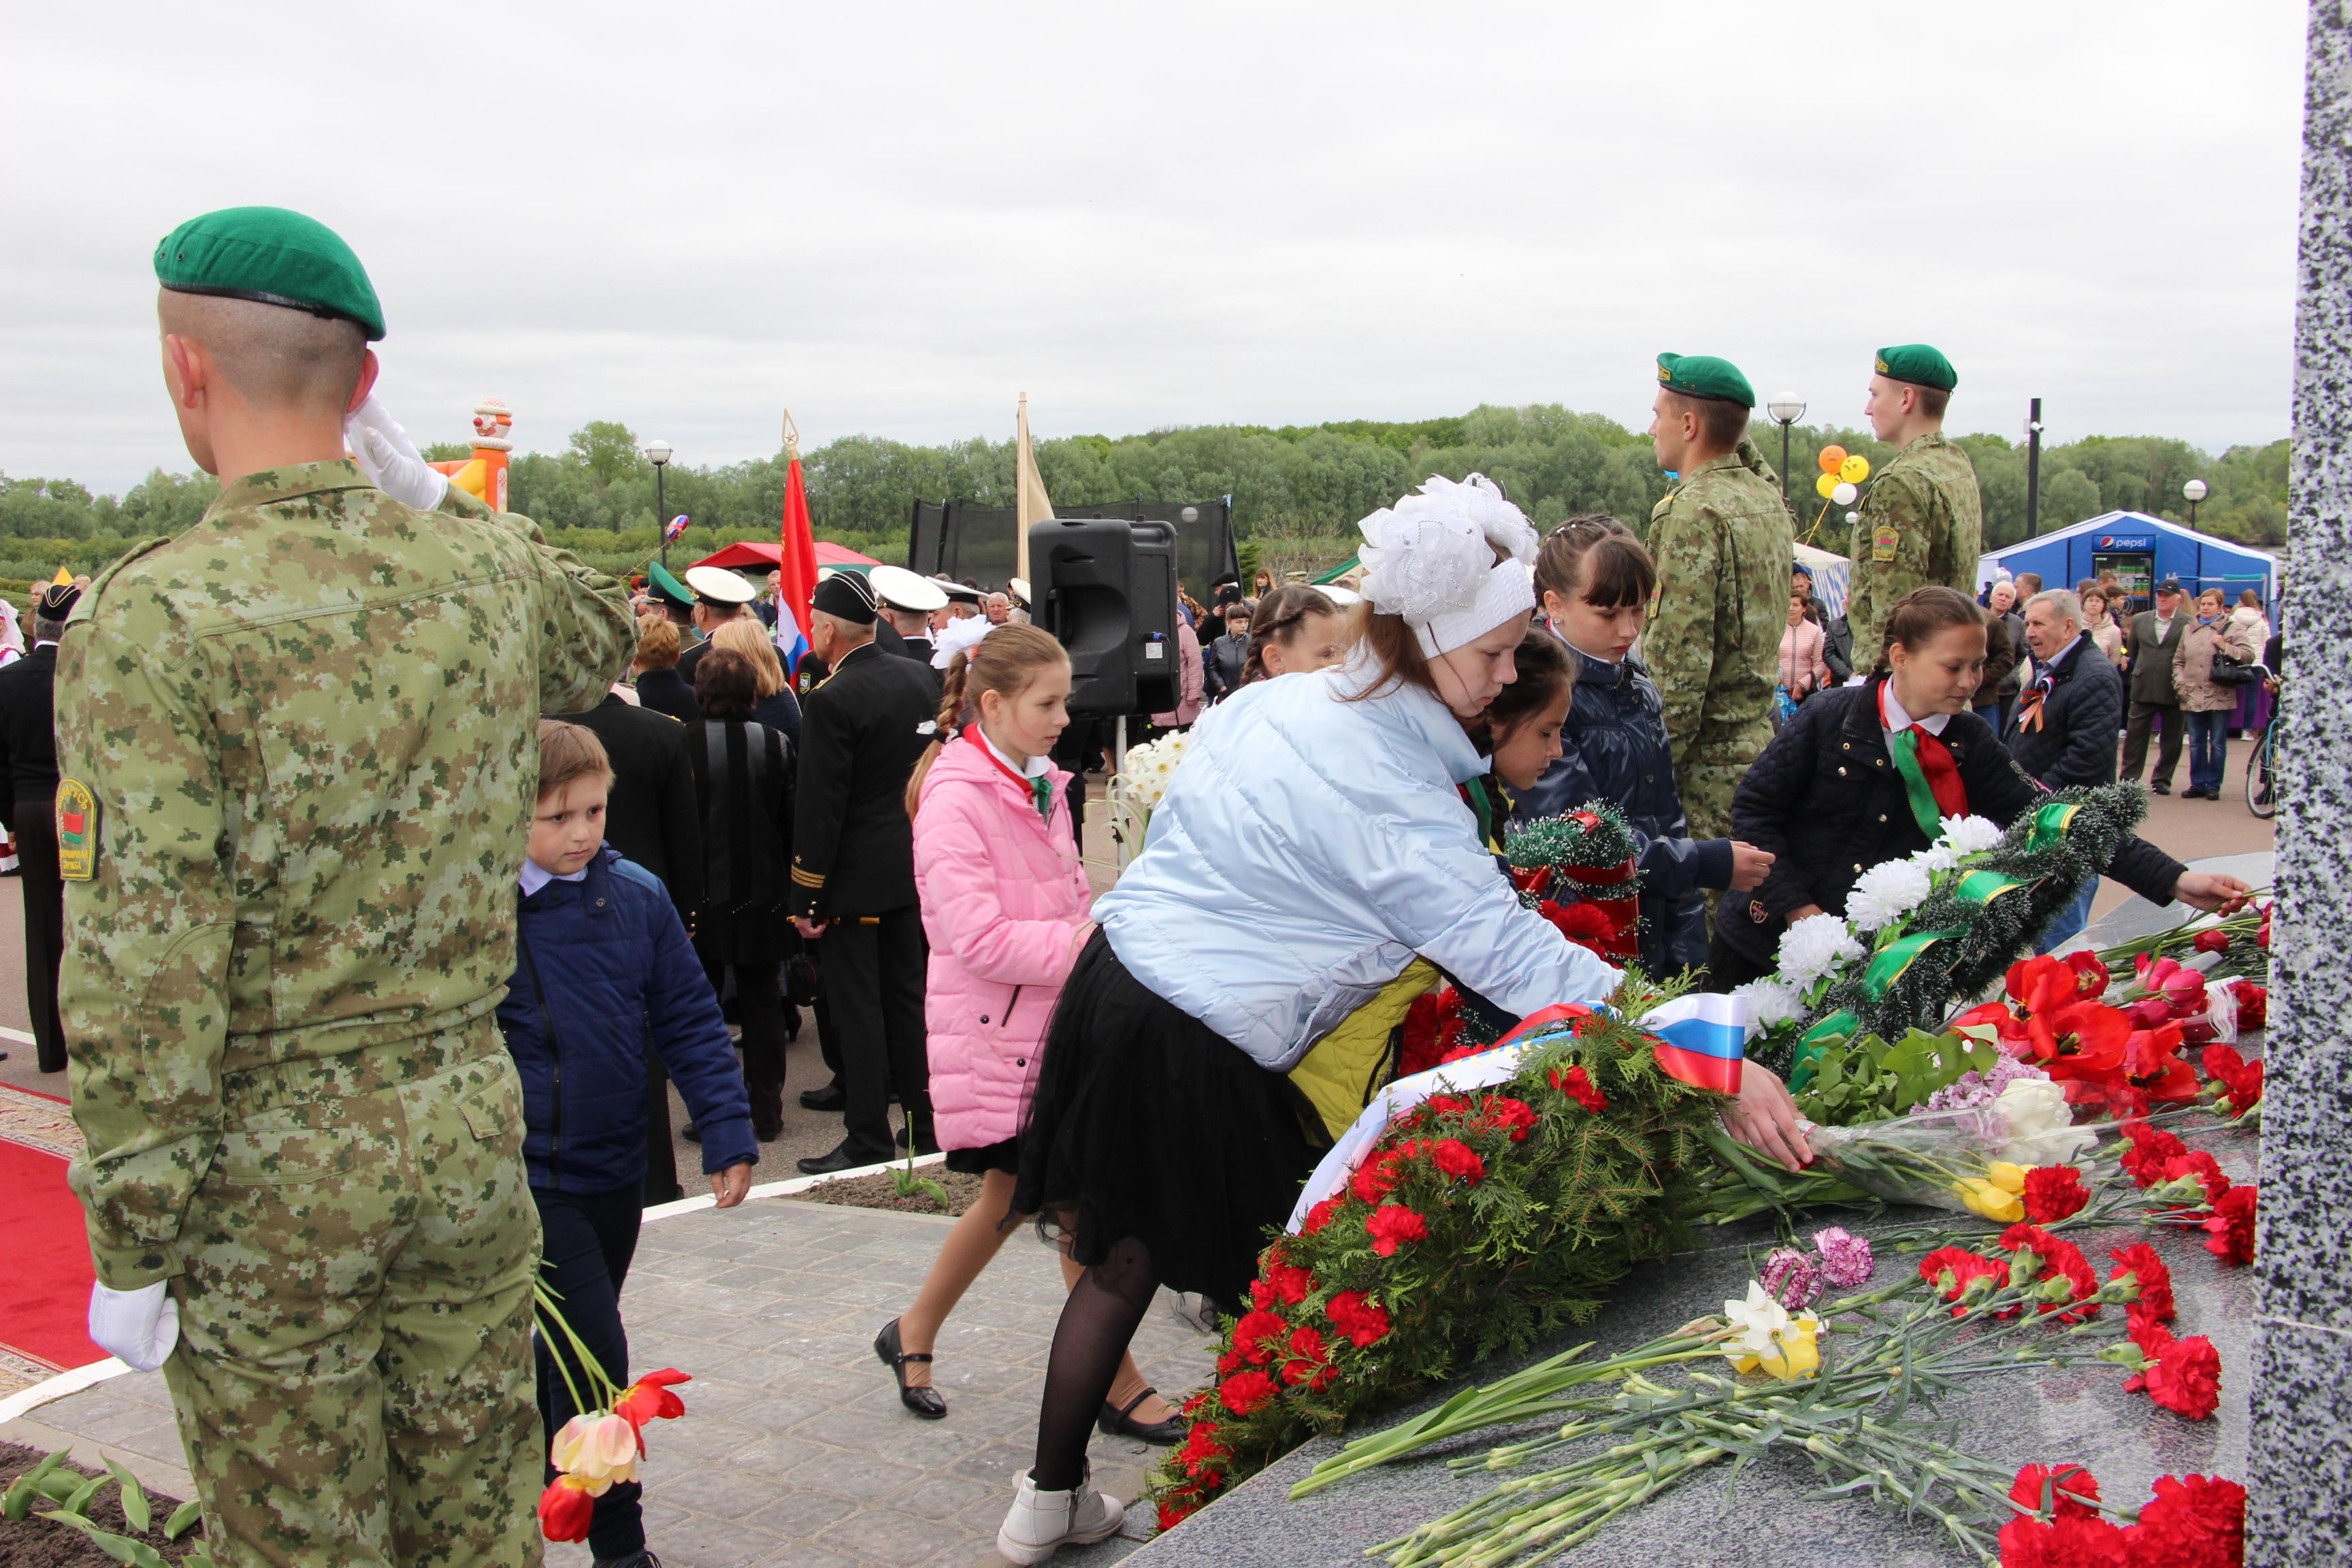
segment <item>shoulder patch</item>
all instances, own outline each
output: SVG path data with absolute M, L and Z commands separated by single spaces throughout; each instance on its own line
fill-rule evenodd
M 79 781 L 69 777 L 61 779 L 57 792 L 55 808 L 58 873 L 62 879 L 88 881 L 94 878 L 99 843 L 99 811 L 91 790 Z
M 1880 523 L 1873 533 L 1872 560 L 1874 563 L 1885 563 L 1895 561 L 1901 540 L 1901 531 L 1891 523 Z

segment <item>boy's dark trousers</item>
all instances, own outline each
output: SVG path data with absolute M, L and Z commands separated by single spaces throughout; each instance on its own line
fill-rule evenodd
M 617 1300 L 634 1254 L 641 1218 L 641 1189 L 634 1184 L 604 1194 L 581 1194 L 532 1187 L 543 1233 L 541 1274 L 565 1320 L 615 1385 L 628 1386 L 626 1340 Z M 588 1544 L 597 1559 L 622 1559 L 645 1550 L 639 1483 L 617 1483 L 594 1500 Z M 538 1402 L 548 1443 L 576 1411 L 563 1376 L 552 1361 L 555 1340 L 543 1324 L 536 1335 Z M 561 1351 L 583 1396 L 591 1396 L 568 1341 Z M 556 1473 L 550 1464 L 544 1478 L 551 1482 Z

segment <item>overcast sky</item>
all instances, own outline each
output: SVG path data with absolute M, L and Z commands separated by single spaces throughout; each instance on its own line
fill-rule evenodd
M 520 446 L 555 450 L 587 419 L 615 418 L 705 464 L 770 453 L 788 405 L 809 447 L 853 431 L 917 442 L 1009 434 L 1024 388 L 1040 437 L 1209 423 L 1432 417 L 1490 403 L 1558 402 L 1643 425 L 1658 349 L 1730 356 L 1766 397 L 1786 385 L 1832 419 L 1857 422 L 1873 347 L 1925 339 L 1958 367 L 1954 426 L 2017 434 L 2029 395 L 2043 395 L 2051 438 L 2159 432 L 2216 448 L 2286 433 L 2304 10 L 2290 1 L 2085 3 L 1428 5 L 926 4 L 163 5 L 12 6 L 0 113 L 0 469 L 121 489 L 152 467 L 188 468 L 155 369 L 152 248 L 178 220 L 224 205 L 289 205 L 338 228 L 367 264 L 388 316 L 383 395 L 418 439 L 457 438 L 478 395 L 509 400 Z

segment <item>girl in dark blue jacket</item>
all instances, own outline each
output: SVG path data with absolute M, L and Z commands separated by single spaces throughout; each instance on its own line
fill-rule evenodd
M 1749 890 L 1761 883 L 1772 864 L 1771 855 L 1729 839 L 1692 840 L 1675 783 L 1658 689 L 1631 649 L 1641 635 L 1657 578 L 1654 564 L 1643 544 L 1614 518 L 1592 516 L 1570 520 L 1552 531 L 1538 553 L 1535 578 L 1547 630 L 1567 646 L 1576 668 L 1573 702 L 1561 733 L 1562 754 L 1532 789 L 1520 793 L 1511 819 L 1516 824 L 1560 815 L 1599 799 L 1619 807 L 1634 834 L 1641 872 L 1641 963 L 1649 973 L 1664 978 L 1706 963 L 1708 947 L 1704 889 Z
M 544 720 L 540 726 L 541 783 L 521 880 L 517 968 L 497 1016 L 524 1089 L 528 1175 L 543 1229 L 542 1270 L 566 1320 L 615 1385 L 627 1386 L 626 1343 L 617 1304 L 638 1231 L 646 1148 L 646 1045 L 653 1043 L 703 1134 L 704 1165 L 719 1208 L 742 1203 L 757 1157 L 748 1096 L 718 1004 L 666 890 L 653 876 L 601 843 L 611 766 L 598 737 L 583 727 Z M 597 1563 L 647 1563 L 637 1483 L 617 1483 L 595 1500 L 588 1542 Z M 576 1412 L 544 1333 L 537 1338 L 539 1405 L 549 1440 Z

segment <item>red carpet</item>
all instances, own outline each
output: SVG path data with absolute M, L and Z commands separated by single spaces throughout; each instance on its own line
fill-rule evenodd
M 63 1370 L 106 1359 L 86 1336 L 88 1302 L 93 1280 L 80 1203 L 67 1186 L 68 1155 L 79 1142 L 64 1101 L 0 1084 L 0 1190 L 7 1198 L 0 1206 L 0 1354 Z

